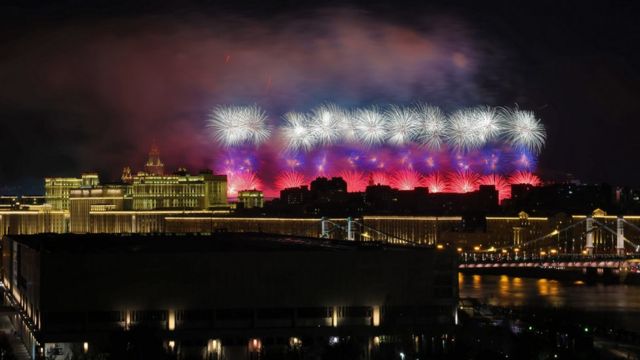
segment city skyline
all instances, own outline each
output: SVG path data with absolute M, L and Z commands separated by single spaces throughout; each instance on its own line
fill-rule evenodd
M 640 172 L 633 164 L 640 147 L 640 101 L 640 3 L 632 0 L 591 1 L 431 0 L 61 0 L 32 0 L 0 4 L 0 358 L 19 360 L 276 360 L 565 359 L 640 358 Z
M 286 110 L 308 111 L 328 101 L 347 107 L 395 104 L 406 105 L 425 101 L 449 111 L 481 105 L 520 107 L 534 111 L 546 126 L 549 140 L 537 163 L 542 179 L 561 177 L 568 173 L 587 182 L 634 186 L 640 183 L 640 174 L 627 170 L 624 154 L 633 154 L 635 126 L 631 118 L 637 111 L 633 79 L 637 79 L 637 51 L 624 44 L 633 43 L 634 32 L 628 30 L 630 13 L 622 2 L 605 9 L 589 4 L 553 6 L 556 11 L 539 13 L 533 5 L 512 6 L 498 2 L 467 8 L 437 4 L 423 5 L 419 17 L 375 1 L 372 5 L 325 6 L 317 4 L 284 10 L 272 5 L 256 6 L 250 2 L 243 5 L 217 7 L 162 5 L 148 9 L 111 4 L 100 11 L 81 7 L 71 10 L 62 5 L 48 7 L 46 12 L 37 12 L 38 5 L 15 7 L 2 26 L 7 30 L 0 40 L 7 47 L 0 72 L 0 114 L 7 125 L 0 138 L 0 151 L 21 155 L 7 158 L 0 169 L 0 186 L 8 192 L 34 193 L 40 178 L 95 170 L 113 179 L 156 139 L 163 149 L 165 161 L 173 167 L 215 168 L 221 149 L 211 141 L 204 122 L 213 106 L 228 104 L 259 104 L 277 121 Z M 530 25 L 538 15 L 543 17 L 545 41 L 540 40 Z M 306 42 L 321 44 L 313 54 L 302 50 Z M 590 26 L 602 10 L 609 10 L 613 14 Z M 25 30 L 18 19 L 40 24 Z M 573 20 L 578 25 L 567 29 L 561 19 Z M 64 15 L 65 23 L 54 21 L 58 13 Z M 116 38 L 109 35 L 112 28 L 120 29 Z M 23 32 L 20 40 L 10 38 L 15 32 Z M 602 51 L 605 43 L 617 51 Z M 379 38 L 372 37 L 373 29 L 379 30 Z M 425 49 L 416 57 L 412 49 Z M 42 65 L 37 59 L 50 59 Z M 44 40 L 50 46 L 38 46 Z

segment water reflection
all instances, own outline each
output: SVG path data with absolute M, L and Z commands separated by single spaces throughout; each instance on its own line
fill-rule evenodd
M 522 278 L 503 275 L 467 275 L 459 277 L 460 297 L 467 298 L 475 298 L 491 305 L 507 307 L 521 306 L 532 307 L 562 308 L 597 313 L 615 313 L 623 321 L 631 322 L 631 318 L 637 320 L 633 327 L 640 329 L 640 290 L 640 286 L 624 285 L 585 284 L 581 281 L 561 281 L 546 279 Z

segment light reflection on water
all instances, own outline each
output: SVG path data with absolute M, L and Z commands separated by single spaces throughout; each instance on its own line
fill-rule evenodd
M 460 298 L 475 298 L 490 305 L 506 307 L 530 307 L 563 308 L 580 311 L 611 314 L 621 323 L 629 323 L 625 328 L 636 331 L 640 331 L 640 286 L 615 284 L 616 285 L 594 284 L 586 284 L 581 281 L 560 281 L 547 279 L 522 278 L 503 275 L 481 275 L 459 274 Z

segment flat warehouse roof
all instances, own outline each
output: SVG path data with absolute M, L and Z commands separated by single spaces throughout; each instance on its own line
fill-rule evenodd
M 368 241 L 363 242 L 323 239 L 262 233 L 250 233 L 215 232 L 211 234 L 54 234 L 12 235 L 7 238 L 39 251 L 47 253 L 178 253 L 201 252 L 231 252 L 308 251 L 431 251 L 433 247 L 419 246 L 407 246 Z

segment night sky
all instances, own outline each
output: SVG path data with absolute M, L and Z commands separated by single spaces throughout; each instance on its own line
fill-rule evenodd
M 615 1 L 592 5 L 579 1 L 549 1 L 519 2 L 507 1 L 447 1 L 413 4 L 407 1 L 381 2 L 246 2 L 236 3 L 142 1 L 130 6 L 129 2 L 64 1 L 54 5 L 32 1 L 0 6 L 0 193 L 41 193 L 43 176 L 75 176 L 84 171 L 98 171 L 107 179 L 117 179 L 123 166 L 141 169 L 152 141 L 157 141 L 168 169 L 186 166 L 193 171 L 214 167 L 218 150 L 204 127 L 210 109 L 219 104 L 259 104 L 275 119 L 288 110 L 306 111 L 318 104 L 329 101 L 348 106 L 426 101 L 450 111 L 470 105 L 517 106 L 536 112 L 548 129 L 548 141 L 539 159 L 539 172 L 543 179 L 565 178 L 568 172 L 581 181 L 640 186 L 640 168 L 636 159 L 640 153 L 640 26 L 640 10 L 635 1 Z

